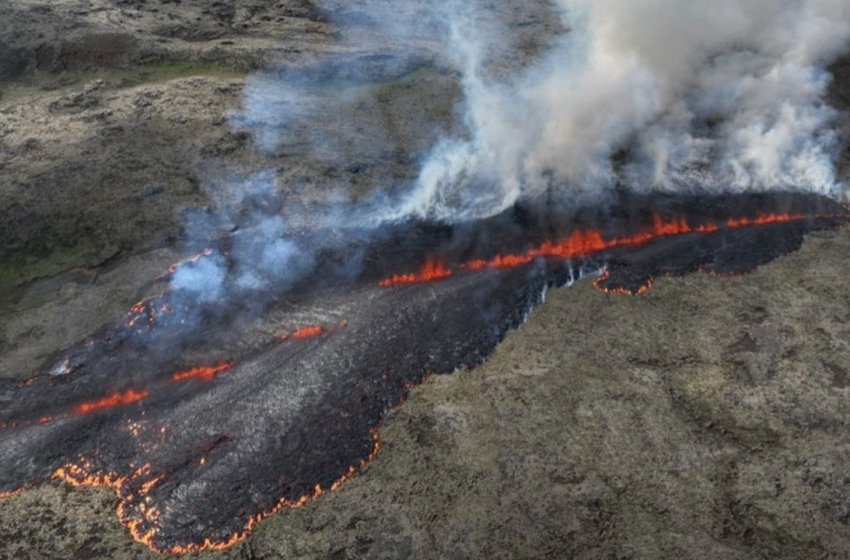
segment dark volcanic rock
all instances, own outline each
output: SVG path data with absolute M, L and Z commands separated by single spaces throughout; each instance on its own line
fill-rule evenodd
M 596 209 L 566 218 L 523 208 L 484 222 L 459 225 L 401 224 L 379 232 L 346 232 L 335 245 L 317 232 L 303 239 L 319 261 L 314 273 L 291 292 L 264 299 L 272 303 L 257 309 L 260 293 L 244 300 L 192 301 L 180 290 L 137 306 L 124 324 L 72 350 L 44 371 L 50 375 L 0 387 L 0 442 L 7 451 L 0 458 L 0 492 L 12 492 L 56 475 L 75 483 L 116 485 L 122 503 L 120 516 L 135 538 L 159 550 L 182 550 L 228 543 L 248 530 L 256 519 L 284 505 L 296 505 L 336 486 L 376 451 L 378 425 L 385 414 L 430 373 L 446 374 L 482 363 L 510 330 L 519 326 L 551 286 L 561 286 L 610 261 L 601 289 L 634 291 L 658 274 L 678 276 L 700 270 L 738 274 L 798 248 L 807 231 L 835 227 L 846 220 L 839 206 L 818 198 L 784 195 L 715 199 L 676 199 L 630 200 L 605 211 L 603 239 L 620 241 L 564 259 L 540 256 L 509 267 L 469 268 L 462 264 L 499 254 L 522 254 L 548 240 L 573 239 L 576 225 L 599 223 Z M 412 271 L 427 258 L 441 258 L 454 273 L 437 281 L 379 287 L 378 280 Z M 364 272 L 356 282 L 338 269 L 339 255 L 363 253 Z M 676 215 L 691 225 L 691 232 L 659 233 L 657 222 L 673 223 Z M 795 214 L 786 220 L 764 218 L 790 206 Z M 763 224 L 735 227 L 730 219 L 755 221 L 761 215 Z M 698 232 L 697 225 L 718 224 L 716 231 Z M 311 332 L 298 330 L 306 325 L 320 325 Z

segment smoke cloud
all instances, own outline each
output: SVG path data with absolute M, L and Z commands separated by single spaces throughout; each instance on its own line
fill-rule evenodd
M 843 186 L 837 184 L 834 163 L 839 147 L 830 125 L 836 113 L 822 101 L 831 78 L 825 68 L 846 50 L 850 41 L 850 4 L 844 0 L 587 0 L 554 0 L 558 11 L 569 30 L 543 59 L 511 79 L 498 81 L 487 75 L 488 45 L 493 38 L 481 34 L 474 9 L 467 6 L 449 16 L 451 52 L 463 75 L 465 136 L 443 139 L 425 161 L 416 187 L 399 212 L 454 220 L 493 215 L 523 198 L 547 194 L 561 201 L 580 203 L 624 186 L 642 192 L 650 190 L 704 192 L 799 190 L 843 197 Z
M 233 127 L 251 133 L 260 152 L 269 155 L 287 147 L 302 157 L 336 163 L 362 157 L 364 145 L 375 154 L 393 153 L 393 137 L 381 135 L 381 123 L 346 122 L 352 108 L 365 104 L 374 92 L 369 83 L 391 80 L 425 65 L 453 68 L 461 78 L 463 98 L 457 112 L 462 122 L 455 136 L 437 136 L 422 155 L 420 172 L 413 183 L 374 189 L 371 196 L 354 201 L 344 177 L 323 192 L 324 204 L 305 217 L 289 211 L 286 223 L 280 214 L 285 204 L 276 171 L 266 171 L 248 179 L 225 181 L 213 197 L 216 210 L 202 220 L 207 230 L 230 224 L 237 230 L 228 249 L 181 268 L 173 277 L 173 290 L 195 301 L 242 300 L 261 301 L 294 285 L 315 268 L 315 247 L 303 247 L 285 231 L 294 218 L 315 230 L 356 228 L 377 231 L 383 223 L 413 218 L 459 221 L 495 215 L 521 200 L 545 196 L 562 204 L 579 205 L 606 199 L 616 188 L 693 194 L 794 189 L 843 198 L 845 187 L 836 181 L 835 161 L 841 148 L 832 126 L 837 113 L 823 101 L 831 78 L 826 67 L 850 48 L 850 2 L 841 0 L 552 0 L 553 17 L 560 17 L 562 33 L 554 34 L 548 50 L 518 65 L 510 53 L 517 29 L 503 21 L 530 7 L 500 8 L 474 1 L 400 7 L 395 1 L 371 0 L 355 9 L 337 6 L 330 17 L 341 31 L 342 43 L 358 47 L 344 56 L 260 73 L 248 81 L 243 109 L 230 117 Z M 340 277 L 355 277 L 360 269 L 360 254 L 340 263 Z

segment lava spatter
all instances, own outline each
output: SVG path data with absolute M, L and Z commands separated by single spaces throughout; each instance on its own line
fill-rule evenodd
M 420 270 L 414 273 L 408 274 L 396 275 L 379 282 L 380 287 L 390 287 L 430 282 L 445 279 L 452 276 L 453 272 L 447 267 L 444 260 L 433 258 L 429 258 Z

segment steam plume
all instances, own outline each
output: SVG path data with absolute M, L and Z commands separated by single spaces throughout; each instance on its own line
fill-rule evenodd
M 496 82 L 486 73 L 487 39 L 479 34 L 474 12 L 467 7 L 451 17 L 452 50 L 463 73 L 467 137 L 443 139 L 424 164 L 417 186 L 401 212 L 453 219 L 478 217 L 499 212 L 523 197 L 548 193 L 568 202 L 599 196 L 618 186 L 647 190 L 721 192 L 725 191 L 800 190 L 843 197 L 843 186 L 836 183 L 834 163 L 839 146 L 830 126 L 836 112 L 822 102 L 831 77 L 824 68 L 846 50 L 850 39 L 850 2 L 835 0 L 556 0 L 555 5 L 569 30 L 544 59 L 507 82 Z

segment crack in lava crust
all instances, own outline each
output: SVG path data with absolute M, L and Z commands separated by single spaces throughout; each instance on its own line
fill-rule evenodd
M 324 238 L 316 243 L 325 250 L 313 275 L 252 316 L 240 301 L 193 303 L 165 295 L 140 301 L 123 321 L 99 339 L 82 342 L 41 374 L 22 384 L 0 383 L 0 499 L 54 477 L 76 486 L 113 486 L 119 499 L 118 517 L 135 539 L 160 553 L 178 553 L 225 548 L 243 539 L 259 520 L 282 509 L 299 506 L 343 484 L 375 457 L 379 447 L 378 428 L 389 411 L 430 374 L 446 374 L 480 365 L 509 331 L 520 325 L 549 288 L 566 285 L 587 271 L 606 270 L 594 283 L 601 292 L 641 294 L 658 275 L 675 276 L 699 271 L 719 275 L 744 273 L 799 247 L 808 231 L 843 226 L 849 214 L 833 203 L 811 197 L 787 197 L 633 201 L 626 212 L 558 217 L 534 209 L 518 209 L 489 221 L 455 226 L 410 223 L 394 225 L 381 232 L 349 232 L 335 250 L 337 254 L 363 253 L 364 272 L 355 280 L 333 277 L 335 255 Z M 191 306 L 197 324 L 186 326 L 182 308 Z M 207 250 L 182 263 L 188 267 L 213 253 Z

